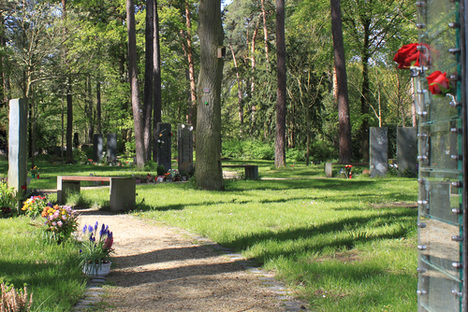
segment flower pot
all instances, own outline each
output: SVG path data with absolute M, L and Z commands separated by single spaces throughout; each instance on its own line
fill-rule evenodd
M 108 262 L 99 264 L 93 263 L 88 263 L 84 265 L 82 270 L 86 275 L 91 276 L 104 276 L 109 274 L 110 272 L 112 262 Z

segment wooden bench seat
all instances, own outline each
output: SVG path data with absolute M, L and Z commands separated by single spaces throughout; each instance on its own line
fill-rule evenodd
M 71 193 L 80 193 L 80 181 L 103 182 L 110 182 L 110 209 L 113 211 L 117 211 L 133 209 L 135 207 L 136 187 L 134 177 L 110 177 L 88 176 L 57 176 L 57 200 L 59 204 L 64 204 L 66 201 L 67 195 Z
M 245 170 L 245 179 L 257 180 L 259 178 L 258 171 L 258 166 L 256 165 L 240 164 L 238 165 L 234 164 L 231 164 L 227 165 L 222 165 L 223 168 L 244 168 Z

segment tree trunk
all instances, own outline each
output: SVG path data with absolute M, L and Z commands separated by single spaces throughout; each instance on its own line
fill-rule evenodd
M 138 83 L 137 64 L 136 60 L 137 56 L 136 51 L 136 43 L 135 20 L 134 12 L 135 8 L 132 0 L 126 0 L 127 21 L 128 41 L 128 67 L 131 92 L 131 98 L 133 115 L 136 152 L 136 166 L 140 168 L 144 167 L 145 160 L 142 120 L 140 113 L 140 109 Z
M 161 89 L 160 52 L 159 27 L 159 21 L 157 4 L 157 0 L 154 0 L 153 7 L 153 67 L 153 79 L 154 87 L 153 91 L 154 97 L 153 122 L 153 138 L 152 143 L 154 144 L 155 139 L 156 135 L 156 126 L 158 122 L 161 122 Z M 153 146 L 153 161 L 157 161 L 157 149 Z
M 276 0 L 276 35 L 277 57 L 277 92 L 276 115 L 276 129 L 275 152 L 275 168 L 283 167 L 286 165 L 285 158 L 285 137 L 286 115 L 286 59 L 285 36 L 285 30 L 284 26 L 285 18 L 285 0 Z
M 264 4 L 265 0 L 261 0 L 261 7 L 263 22 L 264 40 L 265 51 L 265 55 L 267 63 L 268 68 L 269 66 L 269 56 L 268 37 L 268 33 L 266 17 L 266 12 Z
M 347 81 L 346 64 L 343 41 L 341 11 L 340 4 L 340 0 L 331 0 L 332 35 L 333 35 L 335 74 L 336 72 L 336 95 L 338 104 L 339 124 L 339 159 L 340 163 L 347 163 L 351 161 L 352 154 L 351 135 L 351 129 L 349 111 Z
M 223 43 L 223 32 L 221 20 L 221 0 L 200 0 L 199 9 L 199 26 L 200 50 L 200 69 L 198 89 L 200 93 L 198 97 L 198 101 L 196 139 L 196 153 L 197 157 L 196 164 L 195 175 L 197 186 L 202 189 L 219 190 L 223 190 L 223 182 L 220 155 L 221 157 L 221 102 L 220 97 L 223 72 L 223 59 L 217 57 L 217 50 Z
M 66 139 L 66 163 L 73 163 L 73 115 L 72 86 L 72 82 L 70 77 L 67 77 L 67 89 L 66 93 L 67 111 L 67 116 Z
M 196 126 L 196 105 L 197 101 L 195 77 L 193 55 L 192 47 L 191 24 L 191 18 L 188 1 L 185 1 L 185 6 L 186 28 L 187 29 L 186 36 L 186 50 L 189 69 L 189 73 L 190 91 L 191 104 L 189 108 L 189 114 L 187 122 L 193 124 L 191 125 Z
M 101 85 L 98 76 L 97 80 L 96 91 L 96 101 L 97 99 L 96 106 L 96 110 L 97 128 L 97 132 L 98 134 L 102 134 L 102 127 L 101 108 Z
M 86 81 L 87 97 L 86 101 L 87 103 L 87 109 L 86 111 L 89 125 L 88 130 L 88 142 L 92 142 L 93 141 L 94 131 L 94 121 L 95 123 L 94 116 L 93 102 L 92 93 L 92 80 L 90 75 L 89 74 Z
M 143 112 L 144 128 L 143 136 L 144 138 L 145 156 L 146 161 L 151 159 L 151 152 L 152 116 L 154 93 L 153 88 L 154 84 L 153 80 L 154 70 L 153 60 L 154 56 L 153 46 L 154 34 L 153 0 L 146 0 L 146 18 L 145 41 L 145 45 L 146 49 L 145 54 L 145 71 L 144 94 L 144 108 Z
M 361 105 L 361 116 L 363 116 L 362 123 L 360 129 L 361 151 L 362 158 L 365 163 L 369 160 L 369 123 L 368 119 L 369 107 L 370 88 L 369 75 L 369 57 L 370 59 L 369 50 L 370 24 L 370 21 L 363 21 L 364 27 L 364 40 L 363 49 L 361 53 L 362 67 L 362 76 L 361 99 L 360 97 Z
M 4 59 L 3 54 L 0 53 L 0 78 L 1 82 L 0 87 L 1 88 L 0 93 L 0 107 L 1 107 L 8 104 L 8 86 L 7 81 L 6 68 Z M 5 24 L 3 16 L 2 11 L 0 11 L 0 48 L 4 48 L 6 46 L 5 31 Z
M 238 98 L 238 108 L 240 124 L 242 125 L 243 123 L 244 118 L 243 107 L 243 98 L 241 86 L 241 82 L 239 72 L 237 61 L 233 48 L 231 44 L 229 44 L 229 46 L 233 59 L 233 61 L 236 73 L 237 90 Z

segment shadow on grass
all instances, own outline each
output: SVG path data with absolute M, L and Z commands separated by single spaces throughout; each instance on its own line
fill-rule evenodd
M 226 246 L 238 250 L 247 250 L 256 245 L 261 245 L 272 241 L 281 247 L 281 244 L 301 240 L 308 240 L 312 242 L 292 249 L 289 248 L 263 248 L 257 260 L 263 262 L 268 259 L 283 257 L 291 257 L 295 258 L 299 255 L 305 252 L 321 253 L 325 249 L 345 250 L 351 249 L 358 243 L 384 239 L 391 239 L 405 237 L 411 232 L 415 226 L 415 220 L 417 215 L 417 211 L 413 209 L 404 209 L 400 208 L 397 210 L 389 210 L 377 215 L 362 217 L 360 216 L 345 218 L 315 226 L 284 230 L 276 232 L 271 231 L 244 235 L 226 243 Z M 396 230 L 384 233 L 377 234 L 368 232 L 369 227 L 374 228 L 395 223 L 401 224 Z M 317 236 L 324 236 L 335 233 L 334 239 L 324 239 L 318 240 Z M 344 233 L 345 237 L 336 238 L 336 234 Z
M 328 189 L 337 191 L 345 190 L 347 191 L 358 190 L 362 188 L 376 183 L 376 181 L 368 180 L 351 181 L 347 180 L 342 180 L 322 179 L 289 180 L 267 180 L 245 181 L 238 181 L 234 182 L 228 181 L 226 184 L 226 192 L 233 192 L 249 190 L 275 190 L 298 189 Z

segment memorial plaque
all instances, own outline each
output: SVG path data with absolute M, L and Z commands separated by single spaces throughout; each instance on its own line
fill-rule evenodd
M 326 164 L 325 162 L 325 171 L 326 177 L 333 177 L 333 171 L 332 164 L 331 162 L 327 162 Z
M 117 143 L 117 137 L 115 133 L 112 133 L 107 135 L 107 160 L 109 163 L 113 163 L 116 161 Z
M 94 134 L 93 139 L 93 160 L 96 162 L 100 162 L 102 161 L 103 153 L 103 138 L 102 134 Z
M 157 159 L 157 164 L 163 166 L 166 172 L 171 168 L 171 124 L 167 123 L 157 123 L 156 134 Z
M 193 127 L 189 125 L 182 125 L 184 124 L 178 126 L 178 137 L 177 135 L 178 153 L 177 157 L 178 163 L 178 167 L 179 173 L 183 176 L 192 176 L 194 168 L 193 163 Z
M 369 132 L 370 136 L 370 176 L 373 177 L 379 176 L 383 176 L 387 173 L 388 163 L 388 136 L 387 138 L 388 129 L 385 127 L 379 128 L 375 127 L 371 127 Z
M 402 128 L 404 127 L 397 127 L 397 156 L 398 170 L 400 175 L 409 176 L 417 176 L 417 129 L 414 127 Z
M 27 101 L 24 99 L 14 99 L 9 102 L 10 111 L 9 112 L 9 137 L 8 144 L 9 142 L 8 159 L 8 183 L 9 187 L 13 187 L 16 191 L 26 190 L 27 184 L 27 114 L 28 110 Z

